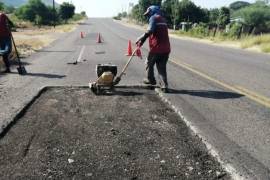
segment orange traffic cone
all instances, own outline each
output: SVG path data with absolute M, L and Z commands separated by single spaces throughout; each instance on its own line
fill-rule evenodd
M 80 34 L 80 35 L 83 40 L 84 36 L 83 32 L 80 33 Z
M 98 32 L 97 43 L 102 43 L 100 32 L 99 34 Z
M 141 59 L 142 59 L 142 53 L 140 47 L 141 46 L 137 46 L 136 55 L 137 56 Z
M 132 54 L 132 47 L 131 40 L 129 40 L 128 43 L 128 47 L 126 56 L 131 56 Z

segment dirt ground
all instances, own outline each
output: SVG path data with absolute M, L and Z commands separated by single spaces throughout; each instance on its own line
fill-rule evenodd
M 19 50 L 22 56 L 28 56 L 35 51 L 47 46 L 52 42 L 58 38 L 61 33 L 69 32 L 74 30 L 77 24 L 78 23 L 73 23 L 71 24 L 61 25 L 54 27 L 56 28 L 49 26 L 45 26 L 40 28 L 36 27 L 34 27 L 23 29 L 17 29 L 17 32 L 13 32 L 14 38 L 18 47 Z
M 230 179 L 230 177 L 222 168 L 207 152 L 200 139 L 190 133 L 188 129 L 176 113 L 160 100 L 153 90 L 126 88 L 117 89 L 117 93 L 113 95 L 96 96 L 87 88 L 50 88 L 41 95 L 30 107 L 22 117 L 1 136 L 0 143 L 0 179 L 129 179 L 134 180 L 143 179 Z
M 36 51 L 42 49 L 42 48 L 47 46 L 50 44 L 59 37 L 60 34 L 73 31 L 76 27 L 77 23 L 73 23 L 69 24 L 56 26 L 56 28 L 48 26 L 40 27 L 41 28 L 35 27 L 21 28 L 17 28 L 16 32 L 12 32 L 12 33 L 14 37 L 15 43 L 17 47 L 21 57 L 27 57 L 29 56 Z M 13 46 L 13 50 L 10 55 L 10 59 L 16 59 L 16 56 L 14 47 Z M 2 69 L 4 65 L 2 61 L 2 57 L 0 57 L 0 70 Z

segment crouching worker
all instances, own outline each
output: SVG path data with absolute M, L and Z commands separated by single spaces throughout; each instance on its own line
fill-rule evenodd
M 3 58 L 4 63 L 6 67 L 5 73 L 9 73 L 11 72 L 10 70 L 9 55 L 11 53 L 12 49 L 12 45 L 11 36 L 10 27 L 14 25 L 13 24 L 9 19 L 4 13 L 0 12 L 0 56 L 4 57 Z
M 143 83 L 148 84 L 154 85 L 156 84 L 156 80 L 154 74 L 154 67 L 155 63 L 156 65 L 161 82 L 161 90 L 166 93 L 168 92 L 167 70 L 166 69 L 167 63 L 169 58 L 170 50 L 171 52 L 167 24 L 165 19 L 161 14 L 159 6 L 150 6 L 144 14 L 146 16 L 149 18 L 149 26 L 146 33 L 145 33 L 140 37 L 138 39 L 136 43 L 138 46 L 142 46 L 148 37 L 149 39 L 149 53 L 147 59 L 146 68 L 146 72 L 147 78 L 143 79 Z

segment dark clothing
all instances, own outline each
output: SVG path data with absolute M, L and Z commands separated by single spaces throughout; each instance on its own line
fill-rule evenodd
M 1 13 L 0 14 L 0 56 L 2 56 L 6 67 L 6 71 L 10 71 L 10 65 L 8 57 L 12 50 L 11 31 L 10 33 L 9 26 L 10 25 L 12 25 L 12 23 L 5 14 Z
M 5 14 L 1 13 L 0 14 L 0 37 L 1 39 L 6 37 L 10 37 L 11 36 L 10 32 L 9 27 L 8 25 L 11 24 L 10 20 L 8 18 Z
M 9 70 L 10 72 L 10 63 L 8 57 L 10 55 L 7 54 L 5 55 L 3 55 L 3 61 L 6 67 L 6 71 L 8 71 Z
M 168 29 L 166 21 L 162 16 L 158 14 L 154 14 L 154 15 L 150 17 L 148 31 L 152 33 L 151 34 L 149 38 L 149 43 L 150 53 L 160 53 L 158 54 L 166 53 L 170 53 L 171 49 L 170 50 L 170 45 L 168 33 Z
M 149 53 L 148 56 L 146 64 L 146 75 L 149 81 L 151 82 L 155 82 L 154 70 L 154 66 L 156 63 L 156 65 L 160 79 L 161 87 L 168 87 L 167 76 L 166 65 L 168 61 L 169 57 L 169 53 L 158 54 L 156 53 Z
M 6 70 L 9 70 L 10 69 L 10 65 L 9 60 L 8 58 L 10 53 L 12 50 L 12 45 L 11 38 L 9 37 L 5 37 L 7 38 L 0 38 L 0 56 L 2 56 L 6 67 Z
M 149 40 L 149 47 L 150 49 L 146 64 L 147 64 L 146 71 L 147 79 L 151 82 L 156 82 L 154 74 L 154 65 L 156 64 L 157 69 L 158 71 L 161 88 L 168 88 L 167 76 L 167 72 L 166 67 L 169 57 L 171 50 L 168 32 L 168 29 L 166 21 L 160 14 L 156 13 L 150 17 L 149 22 L 148 32 L 150 33 Z
M 6 37 L 4 38 L 0 38 L 0 55 L 10 54 L 12 50 L 12 44 L 11 37 Z
M 167 24 L 165 18 L 160 14 L 158 6 L 150 6 L 145 14 L 149 16 L 150 16 L 149 21 L 149 26 L 147 31 L 143 36 L 139 37 L 136 43 L 138 46 L 142 46 L 147 38 L 149 37 L 149 48 L 150 48 L 147 60 L 146 61 L 146 73 L 147 79 L 143 81 L 146 84 L 152 84 L 152 85 L 156 84 L 156 82 L 154 74 L 154 67 L 155 63 L 158 71 L 158 73 L 160 78 L 159 78 L 161 85 L 161 89 L 167 90 L 168 86 L 167 77 L 167 72 L 166 67 L 169 57 L 171 50 L 170 44 Z

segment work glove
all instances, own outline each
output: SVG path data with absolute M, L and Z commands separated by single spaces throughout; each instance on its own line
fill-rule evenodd
M 136 41 L 136 45 L 139 47 L 143 46 L 144 42 L 142 41 L 142 37 L 139 37 Z
M 141 47 L 149 36 L 150 36 L 150 33 L 146 32 L 148 33 L 145 33 L 141 36 L 138 38 L 136 42 L 137 46 Z

